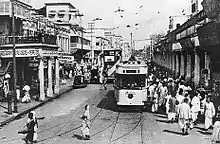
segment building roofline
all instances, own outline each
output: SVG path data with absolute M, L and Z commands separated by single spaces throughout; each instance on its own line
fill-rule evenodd
M 74 9 L 77 9 L 70 3 L 66 3 L 58 2 L 56 3 L 45 3 L 46 6 L 51 5 L 67 5 Z

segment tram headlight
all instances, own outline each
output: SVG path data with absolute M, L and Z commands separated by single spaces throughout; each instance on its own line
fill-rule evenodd
M 134 97 L 133 94 L 128 94 L 128 98 L 131 99 Z

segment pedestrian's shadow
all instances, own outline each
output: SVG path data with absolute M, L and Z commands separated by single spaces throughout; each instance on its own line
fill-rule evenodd
M 212 133 L 211 132 L 198 130 L 197 132 L 198 132 L 204 135 L 212 135 Z
M 85 140 L 85 138 L 80 135 L 76 134 L 75 133 L 72 137 L 77 139 L 80 140 Z
M 163 130 L 163 132 L 174 134 L 181 135 L 185 135 L 183 133 L 174 131 L 168 130 Z

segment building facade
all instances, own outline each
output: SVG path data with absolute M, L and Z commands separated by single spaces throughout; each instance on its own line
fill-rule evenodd
M 215 92 L 219 92 L 220 79 L 219 58 L 218 52 L 219 52 L 219 30 L 219 2 L 216 0 L 211 1 L 205 0 L 201 3 L 203 8 L 202 10 L 193 10 L 192 12 L 191 18 L 181 25 L 174 30 L 167 34 L 165 39 L 154 45 L 154 57 L 153 61 L 158 64 L 168 69 L 174 73 L 176 77 L 183 76 L 192 86 L 196 88 L 201 86 L 212 90 Z M 194 6 L 191 7 L 194 9 Z

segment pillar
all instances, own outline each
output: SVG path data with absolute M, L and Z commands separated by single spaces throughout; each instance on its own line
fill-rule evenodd
M 179 56 L 177 52 L 176 57 L 176 76 L 179 76 L 179 71 L 180 73 L 179 69 L 180 71 L 179 66 L 180 68 L 179 63 Z
M 176 55 L 174 54 L 172 54 L 172 71 L 176 70 L 175 69 L 175 59 Z
M 57 56 L 55 59 L 55 88 L 54 92 L 55 94 L 59 94 L 60 89 L 59 80 L 60 82 L 59 69 L 59 60 Z
M 180 75 L 183 76 L 184 76 L 185 67 L 184 60 L 184 55 L 185 54 L 181 53 L 181 57 L 180 70 Z
M 39 82 L 39 86 L 40 100 L 43 101 L 45 100 L 45 96 L 44 85 L 44 71 L 43 58 L 41 58 L 39 62 L 38 72 Z
M 48 58 L 48 82 L 47 95 L 48 97 L 52 97 L 53 96 L 52 83 L 52 63 L 51 58 Z
M 197 52 L 195 52 L 195 60 L 194 75 L 194 84 L 196 88 L 199 84 L 200 78 L 200 58 Z
M 187 54 L 187 62 L 186 66 L 187 64 L 186 73 L 186 77 L 187 79 L 191 78 L 191 70 L 192 72 L 191 63 L 191 55 L 189 54 Z
M 211 60 L 209 55 L 207 51 L 205 51 L 205 68 L 208 69 L 208 73 L 209 74 L 205 75 L 205 86 L 209 86 L 210 74 L 210 69 L 209 65 L 210 67 L 210 62 Z

